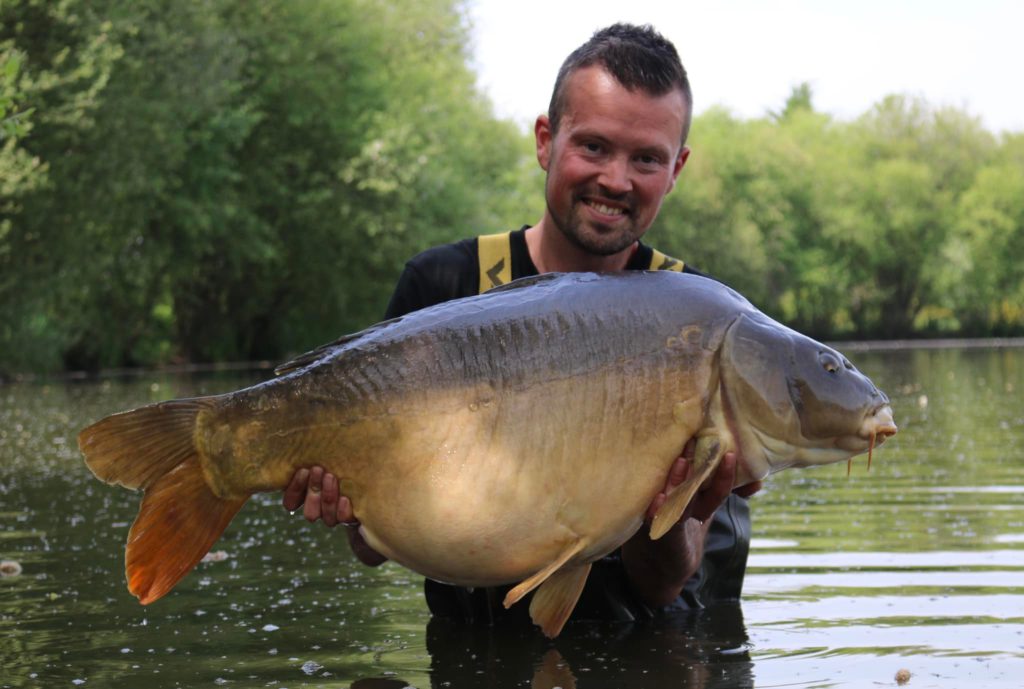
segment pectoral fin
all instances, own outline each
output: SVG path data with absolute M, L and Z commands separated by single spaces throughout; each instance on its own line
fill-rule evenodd
M 531 618 L 548 638 L 553 638 L 559 634 L 572 612 L 581 594 L 590 571 L 591 563 L 575 566 L 559 570 L 552 575 L 538 588 L 531 601 L 530 608 Z
M 651 539 L 656 540 L 665 534 L 680 518 L 699 488 L 718 466 L 724 454 L 721 442 L 717 435 L 707 435 L 699 438 L 696 444 L 695 455 L 693 462 L 695 470 L 689 479 L 675 487 L 653 518 L 650 530 Z

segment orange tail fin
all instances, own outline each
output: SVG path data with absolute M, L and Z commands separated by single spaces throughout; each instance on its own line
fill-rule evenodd
M 214 397 L 160 403 L 108 417 L 85 429 L 79 435 L 79 445 L 89 467 L 97 477 L 106 482 L 145 491 L 139 513 L 130 531 L 126 551 L 126 573 L 130 590 L 145 605 L 163 596 L 202 559 L 248 497 L 226 499 L 217 497 L 205 480 L 193 440 L 197 414 L 203 409 L 215 405 Z

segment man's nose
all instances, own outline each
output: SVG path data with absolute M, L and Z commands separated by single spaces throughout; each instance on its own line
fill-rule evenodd
M 630 192 L 632 188 L 632 183 L 630 178 L 629 161 L 623 158 L 617 156 L 608 160 L 603 167 L 599 176 L 598 183 L 605 191 L 611 195 L 621 195 Z

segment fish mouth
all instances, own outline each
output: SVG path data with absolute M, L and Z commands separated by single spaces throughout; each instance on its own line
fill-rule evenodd
M 887 402 L 877 408 L 866 417 L 861 429 L 862 438 L 866 436 L 868 456 L 867 467 L 870 471 L 873 451 L 876 446 L 882 444 L 889 437 L 896 434 L 898 429 L 894 422 L 891 406 Z M 847 476 L 849 476 L 852 465 L 852 457 L 847 463 Z
M 882 404 L 866 416 L 861 426 L 859 434 L 863 439 L 868 440 L 874 445 L 880 445 L 889 437 L 898 433 L 898 428 L 894 421 L 892 409 L 889 404 Z
M 855 453 L 870 451 L 875 447 L 881 445 L 889 437 L 897 433 L 898 428 L 894 422 L 892 408 L 888 403 L 884 403 L 866 413 L 856 433 L 838 438 L 835 443 L 836 447 Z

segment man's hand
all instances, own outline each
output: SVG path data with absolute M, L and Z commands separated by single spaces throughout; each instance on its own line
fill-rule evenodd
M 378 566 L 388 559 L 369 546 L 360 532 L 360 525 L 355 516 L 351 501 L 340 493 L 340 487 L 336 477 L 317 465 L 311 468 L 301 468 L 297 470 L 283 494 L 283 504 L 286 510 L 293 512 L 302 506 L 304 516 L 310 523 L 322 519 L 325 525 L 333 527 L 340 523 L 346 526 L 346 532 L 352 551 L 361 562 L 369 566 Z
M 762 482 L 755 482 L 731 491 L 736 475 L 737 458 L 734 452 L 726 452 L 719 466 L 698 491 L 678 522 L 657 542 L 649 538 L 650 521 L 675 487 L 686 481 L 692 473 L 695 443 L 692 439 L 686 445 L 682 456 L 675 461 L 669 471 L 664 488 L 654 499 L 647 510 L 645 526 L 622 546 L 622 559 L 629 578 L 639 596 L 649 604 L 657 606 L 668 604 L 678 596 L 686 582 L 696 571 L 703 557 L 704 545 L 711 518 L 732 491 L 745 498 L 760 490 Z
M 727 452 L 720 465 L 699 490 L 684 512 L 680 521 L 691 517 L 702 523 L 708 520 L 725 500 L 729 493 L 733 492 L 742 497 L 750 497 L 761 489 L 763 482 L 757 481 L 732 490 L 735 479 L 737 460 L 735 453 Z M 674 488 L 687 480 L 692 472 L 692 462 L 695 450 L 695 440 L 691 439 L 684 448 L 683 455 L 677 458 L 670 469 L 664 488 L 653 500 L 646 513 L 646 521 L 649 523 L 665 501 L 668 495 Z

